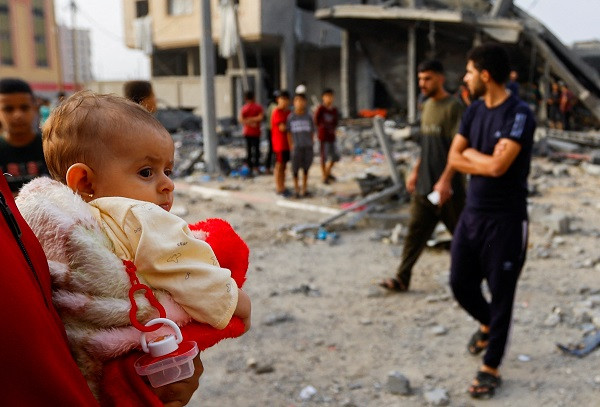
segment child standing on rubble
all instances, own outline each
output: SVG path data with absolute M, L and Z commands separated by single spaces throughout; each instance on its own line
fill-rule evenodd
M 25 187 L 19 205 L 44 247 L 49 259 L 62 264 L 53 275 L 54 298 L 63 317 L 71 348 L 93 392 L 100 378 L 102 363 L 133 349 L 139 344 L 139 333 L 129 323 L 127 293 L 130 286 L 125 273 L 110 253 L 114 253 L 119 259 L 133 262 L 139 275 L 152 289 L 167 311 L 167 317 L 182 326 L 192 319 L 220 330 L 226 328 L 234 315 L 242 319 L 246 331 L 250 326 L 250 300 L 233 279 L 230 270 L 221 267 L 211 246 L 190 229 L 185 221 L 169 212 L 173 203 L 174 182 L 170 179 L 174 156 L 173 140 L 161 124 L 144 108 L 123 98 L 82 91 L 67 100 L 52 113 L 44 128 L 43 139 L 45 158 L 54 181 L 46 179 Z M 140 301 L 138 317 L 148 320 L 151 314 Z M 60 228 L 72 222 L 73 228 Z
M 310 196 L 307 190 L 309 169 L 312 164 L 314 154 L 313 147 L 315 131 L 315 126 L 311 115 L 307 113 L 306 104 L 306 95 L 299 93 L 294 96 L 293 104 L 294 110 L 287 119 L 288 139 L 292 153 L 292 168 L 294 183 L 294 197 L 297 198 Z M 299 179 L 299 174 L 301 168 L 303 172 L 302 186 L 300 188 Z

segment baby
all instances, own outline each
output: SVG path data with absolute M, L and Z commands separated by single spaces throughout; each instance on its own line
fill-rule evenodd
M 251 303 L 247 294 L 238 287 L 229 270 L 221 267 L 210 245 L 195 236 L 185 221 L 169 213 L 173 203 L 174 182 L 169 177 L 173 168 L 174 146 L 171 136 L 155 118 L 140 106 L 117 96 L 78 92 L 54 110 L 43 129 L 44 155 L 52 177 L 72 190 L 48 180 L 26 187 L 20 205 L 26 213 L 36 212 L 32 207 L 46 201 L 75 218 L 62 232 L 47 232 L 48 223 L 64 225 L 65 221 L 36 222 L 36 216 L 50 217 L 51 210 L 36 210 L 45 214 L 29 215 L 33 228 L 45 249 L 58 246 L 53 241 L 79 227 L 79 237 L 69 239 L 63 253 L 48 255 L 49 259 L 68 264 L 69 270 L 79 274 L 72 278 L 59 271 L 53 273 L 54 297 L 66 326 L 73 352 L 91 386 L 98 379 L 98 372 L 88 366 L 96 356 L 100 360 L 116 356 L 136 346 L 126 334 L 128 344 L 110 344 L 115 339 L 106 339 L 118 328 L 132 329 L 122 312 L 129 284 L 122 266 L 112 275 L 101 275 L 97 270 L 107 266 L 95 250 L 83 254 L 82 243 L 98 227 L 108 239 L 107 247 L 122 260 L 132 261 L 137 268 L 137 275 L 155 291 L 161 303 L 169 303 L 162 292 L 168 293 L 176 305 L 165 305 L 168 316 L 180 324 L 187 322 L 178 305 L 194 320 L 223 330 L 234 315 L 242 319 L 245 332 L 250 328 Z M 157 315 L 151 315 L 145 303 L 140 305 L 140 311 L 146 306 L 146 314 L 139 321 L 144 322 Z M 106 306 L 101 302 L 118 296 L 121 302 Z M 80 213 L 79 207 L 87 207 L 88 213 Z M 93 336 L 99 328 L 104 334 Z M 89 305 L 89 298 L 94 298 L 94 305 Z M 88 266 L 82 267 L 80 262 L 87 262 Z M 132 338 L 140 339 L 137 332 Z

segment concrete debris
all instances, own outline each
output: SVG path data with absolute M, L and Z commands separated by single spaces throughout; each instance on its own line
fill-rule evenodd
M 448 329 L 445 327 L 441 325 L 435 325 L 437 326 L 433 326 L 430 330 L 431 334 L 438 336 L 442 336 L 447 334 L 448 333 Z
M 320 297 L 321 293 L 319 289 L 314 286 L 310 284 L 301 284 L 300 286 L 290 289 L 289 292 L 293 294 L 304 294 L 305 296 L 312 297 Z
M 391 232 L 390 236 L 390 240 L 392 244 L 397 244 L 401 243 L 406 235 L 407 232 L 405 227 L 401 224 L 397 224 Z
M 265 364 L 259 364 L 253 369 L 256 374 L 265 374 L 274 372 L 275 370 L 274 366 L 271 364 L 267 363 Z
M 572 232 L 571 225 L 572 219 L 565 214 L 561 213 L 556 213 L 548 216 L 542 221 L 543 225 L 549 230 L 556 234 L 561 235 L 568 234 Z
M 295 317 L 292 315 L 286 312 L 281 312 L 279 313 L 274 313 L 267 315 L 267 317 L 263 320 L 263 324 L 268 326 L 272 326 L 281 324 L 282 323 L 291 322 L 295 321 Z
M 432 390 L 425 392 L 424 395 L 426 401 L 429 405 L 438 406 L 445 406 L 449 405 L 450 401 L 448 394 L 446 390 L 442 388 L 436 388 Z
M 392 394 L 399 395 L 410 395 L 412 392 L 409 381 L 401 372 L 397 371 L 392 371 L 388 373 L 387 386 L 388 391 Z
M 426 302 L 430 303 L 443 302 L 448 301 L 452 298 L 450 294 L 444 294 L 442 295 L 431 295 L 426 297 Z
M 317 393 L 317 392 L 316 388 L 311 385 L 308 385 L 301 390 L 299 396 L 302 401 L 307 401 L 312 399 Z
M 531 361 L 531 357 L 527 355 L 523 354 L 519 354 L 521 355 L 518 355 L 518 360 L 522 362 L 529 362 Z
M 560 323 L 561 322 L 561 318 L 559 314 L 553 313 L 549 315 L 544 322 L 544 326 L 549 327 L 554 327 Z

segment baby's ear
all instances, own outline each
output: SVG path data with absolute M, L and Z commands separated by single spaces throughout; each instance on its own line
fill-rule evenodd
M 82 163 L 77 163 L 68 168 L 66 175 L 66 180 L 67 186 L 82 197 L 85 202 L 89 201 L 93 198 L 94 192 L 93 184 L 94 178 L 93 170 L 88 166 Z

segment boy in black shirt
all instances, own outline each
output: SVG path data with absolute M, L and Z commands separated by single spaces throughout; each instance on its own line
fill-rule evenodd
M 42 138 L 36 126 L 36 111 L 33 93 L 29 85 L 20 79 L 7 78 L 0 80 L 0 120 L 2 135 L 0 139 L 0 169 L 6 178 L 14 195 L 18 192 L 22 185 L 34 178 L 48 173 L 43 154 L 42 145 Z
M 485 44 L 470 51 L 464 80 L 473 96 L 478 99 L 465 111 L 458 134 L 455 136 L 447 160 L 455 170 L 471 175 L 465 207 L 454 234 L 451 252 L 451 286 L 458 303 L 481 324 L 468 345 L 468 351 L 474 355 L 486 350 L 482 365 L 469 391 L 473 398 L 490 397 L 501 382 L 498 369 L 503 356 L 510 327 L 516 284 L 525 260 L 528 232 L 528 223 L 526 198 L 535 120 L 528 106 L 504 87 L 510 72 L 507 52 L 498 44 Z M 489 304 L 482 294 L 481 285 L 483 278 L 487 280 L 492 299 Z

